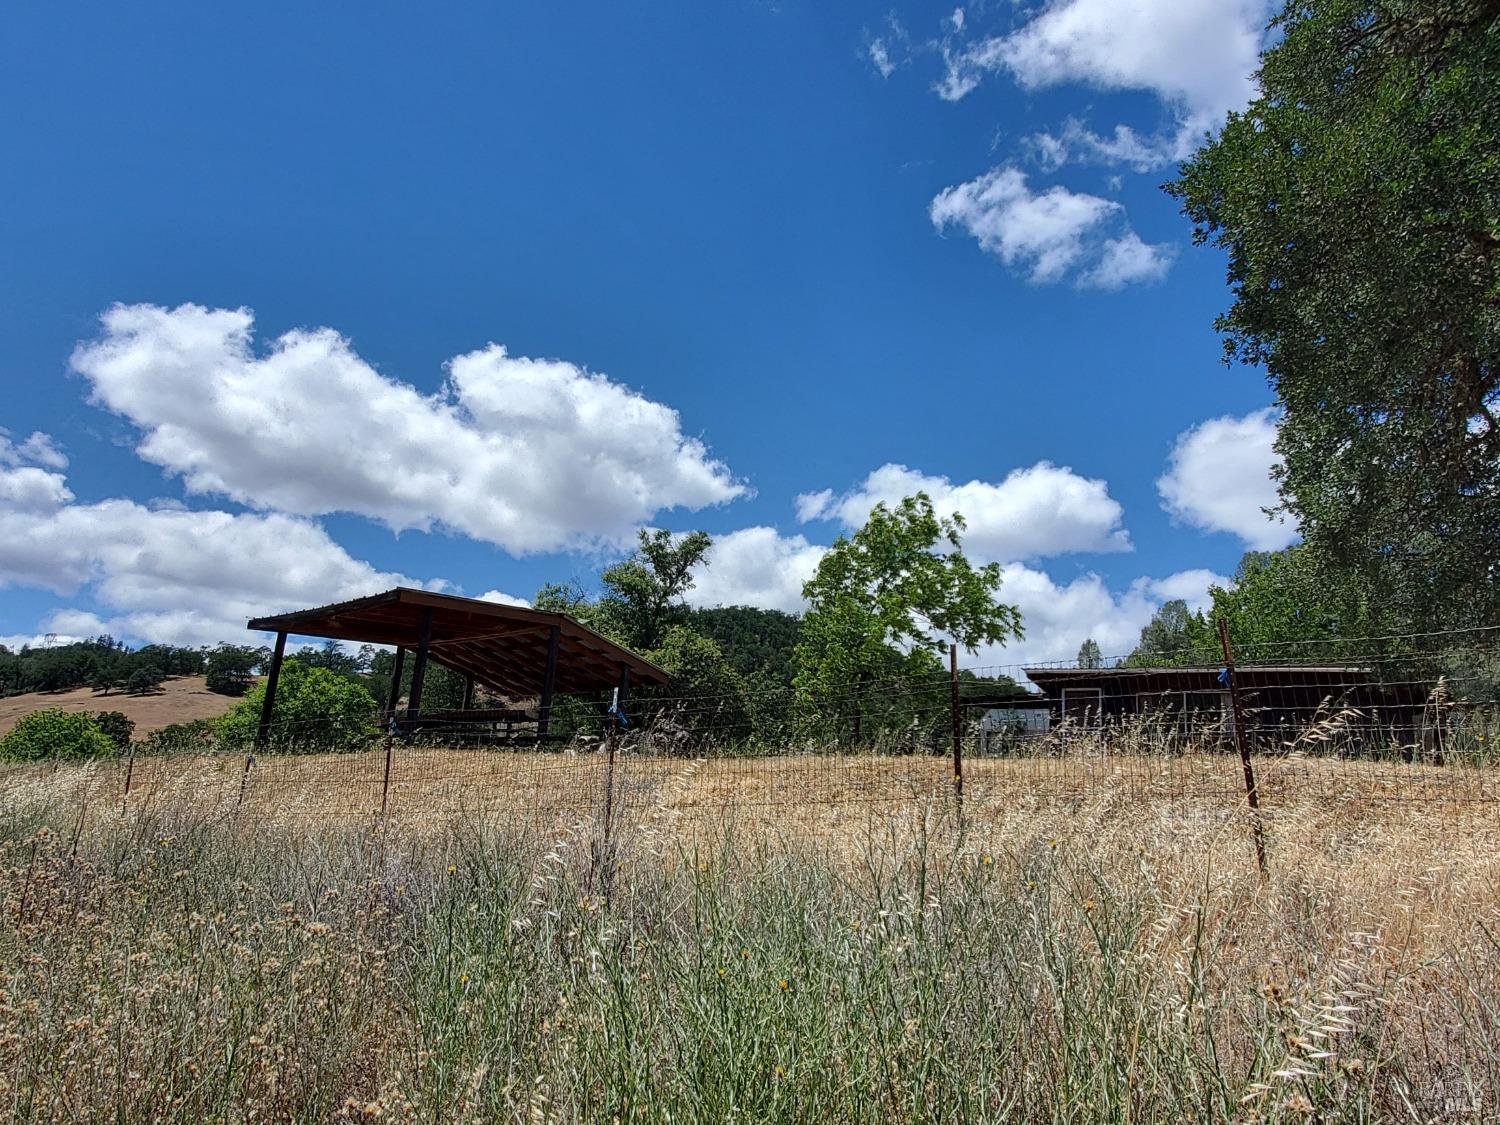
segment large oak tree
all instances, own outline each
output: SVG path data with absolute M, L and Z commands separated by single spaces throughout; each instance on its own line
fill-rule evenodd
M 1290 3 L 1275 23 L 1276 43 L 1262 56 L 1261 95 L 1183 166 L 1180 179 L 1169 186 L 1196 226 L 1196 239 L 1225 249 L 1234 303 L 1219 320 L 1229 358 L 1264 366 L 1284 412 L 1278 438 L 1281 495 L 1317 560 L 1335 580 L 1365 590 L 1388 625 L 1459 625 L 1500 620 L 1500 378 L 1495 361 L 1500 334 L 1500 0 L 1308 0 Z

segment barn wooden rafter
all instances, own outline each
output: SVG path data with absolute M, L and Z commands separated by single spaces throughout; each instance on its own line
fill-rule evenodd
M 253 619 L 247 628 L 276 634 L 257 742 L 266 741 L 288 635 L 395 646 L 396 657 L 391 698 L 394 706 L 408 653 L 414 659 L 413 678 L 403 723 L 409 730 L 420 722 L 426 667 L 430 661 L 457 673 L 465 679 L 464 711 L 470 711 L 476 683 L 512 700 L 536 699 L 537 737 L 547 738 L 555 694 L 582 694 L 620 688 L 622 699 L 632 683 L 665 684 L 669 678 L 662 669 L 566 615 L 399 586 L 381 594 L 320 607 Z M 490 712 L 473 712 L 476 719 Z

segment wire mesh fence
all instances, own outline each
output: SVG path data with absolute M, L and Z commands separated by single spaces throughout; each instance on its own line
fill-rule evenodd
M 1139 654 L 1089 667 L 1061 663 L 995 666 L 891 680 L 865 677 L 816 696 L 779 685 L 758 689 L 755 707 L 775 720 L 772 734 L 724 730 L 723 715 L 744 712 L 743 698 L 662 691 L 627 701 L 628 726 L 618 730 L 597 701 L 577 701 L 567 742 L 541 742 L 524 727 L 524 702 L 499 725 L 450 715 L 395 727 L 382 715 L 356 745 L 332 749 L 315 737 L 315 722 L 275 724 L 274 751 L 203 744 L 174 754 L 141 754 L 85 767 L 12 766 L 2 774 L 8 791 L 32 781 L 66 785 L 78 800 L 127 812 L 187 800 L 242 818 L 393 819 L 419 824 L 488 817 L 539 827 L 587 820 L 624 831 L 717 826 L 738 816 L 830 830 L 852 821 L 936 810 L 980 820 L 1026 803 L 1185 802 L 1226 810 L 1243 809 L 1249 775 L 1237 750 L 1242 739 L 1263 815 L 1310 801 L 1486 803 L 1500 812 L 1500 631 L 1487 630 L 1307 643 L 1242 643 L 1232 677 L 1226 663 Z

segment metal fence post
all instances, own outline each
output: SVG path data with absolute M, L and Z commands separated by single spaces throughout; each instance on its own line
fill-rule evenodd
M 603 802 L 603 822 L 591 880 L 594 887 L 602 888 L 603 897 L 608 898 L 612 895 L 614 874 L 613 827 L 614 786 L 618 732 L 620 724 L 621 706 L 620 694 L 617 687 L 614 694 L 614 701 L 605 719 L 605 753 L 606 757 Z
M 1259 796 L 1252 765 L 1242 700 L 1239 692 L 1227 619 L 1220 617 L 1218 623 L 1224 662 L 1223 678 L 1230 698 L 1235 739 L 1242 766 L 1246 796 L 1250 812 L 1253 838 L 1258 866 L 1263 877 L 1268 872 L 1263 827 L 1259 811 Z
M 387 815 L 388 799 L 392 767 L 393 747 L 397 723 L 394 712 L 392 712 L 385 742 L 385 753 L 380 815 L 382 822 Z
M 963 796 L 962 721 L 956 643 L 950 643 L 950 681 L 952 740 L 952 752 L 955 796 L 961 805 Z
M 128 798 L 132 787 L 135 752 L 135 741 L 131 741 L 128 749 L 127 770 L 122 797 L 121 816 L 125 815 L 128 803 Z

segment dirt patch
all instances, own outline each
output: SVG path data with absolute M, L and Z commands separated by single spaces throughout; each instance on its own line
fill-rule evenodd
M 236 702 L 236 698 L 208 692 L 202 676 L 172 678 L 164 682 L 162 691 L 146 695 L 128 695 L 113 691 L 107 695 L 84 688 L 55 693 L 32 693 L 0 698 L 0 736 L 4 735 L 23 717 L 38 710 L 57 709 L 72 712 L 120 711 L 136 724 L 135 734 L 138 738 L 171 724 L 218 716 L 224 713 Z

